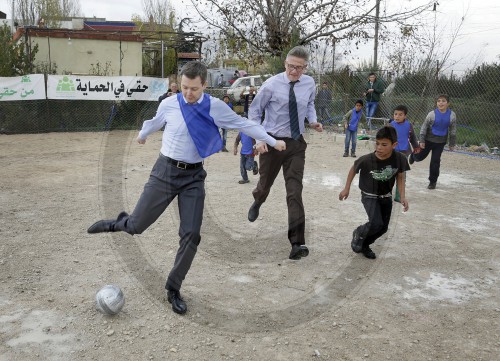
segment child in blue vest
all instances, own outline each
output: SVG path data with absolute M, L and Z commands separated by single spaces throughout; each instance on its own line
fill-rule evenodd
M 354 108 L 350 110 L 344 115 L 343 120 L 345 131 L 345 151 L 343 157 L 348 157 L 349 153 L 349 146 L 352 141 L 351 150 L 351 156 L 356 158 L 356 146 L 357 134 L 358 126 L 360 121 L 366 122 L 366 119 L 364 115 L 362 110 L 363 104 L 363 100 L 357 100 Z
M 254 151 L 253 147 L 255 143 L 254 139 L 241 132 L 240 132 L 236 138 L 234 145 L 234 155 L 237 155 L 238 147 L 241 140 L 242 145 L 240 159 L 240 171 L 242 178 L 238 183 L 241 184 L 249 183 L 247 171 L 252 170 L 254 175 L 258 174 L 258 166 L 257 161 L 254 160 Z
M 453 111 L 449 109 L 449 96 L 445 94 L 440 94 L 437 99 L 437 108 L 428 114 L 420 130 L 420 144 L 421 152 L 417 154 L 410 154 L 408 159 L 410 164 L 424 160 L 432 150 L 430 165 L 428 189 L 435 189 L 440 170 L 441 155 L 445 145 L 449 138 L 449 150 L 453 151 L 456 144 L 456 115 Z
M 397 135 L 397 144 L 394 150 L 402 153 L 406 156 L 412 153 L 412 147 L 415 152 L 416 153 L 420 151 L 418 141 L 416 136 L 414 130 L 413 126 L 407 119 L 408 108 L 403 105 L 399 105 L 394 108 L 393 115 L 393 120 L 391 120 L 390 125 L 396 129 Z M 400 201 L 400 196 L 399 191 L 396 184 L 396 190 L 394 199 L 395 203 Z
M 222 152 L 228 152 L 227 147 L 226 149 L 227 135 L 227 129 L 221 128 L 221 133 L 223 144 Z M 230 101 L 230 99 L 228 95 L 224 95 L 223 100 L 230 108 L 231 109 L 233 110 L 233 105 Z

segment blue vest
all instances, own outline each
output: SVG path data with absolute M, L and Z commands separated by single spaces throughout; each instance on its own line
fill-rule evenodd
M 220 136 L 219 130 L 210 114 L 210 97 L 208 94 L 204 94 L 201 103 L 189 104 L 185 102 L 182 93 L 177 94 L 178 101 L 180 105 L 180 109 L 187 127 L 190 135 L 197 149 L 199 154 L 203 159 L 213 154 L 219 152 L 223 146 L 222 140 Z
M 245 155 L 249 155 L 253 154 L 253 139 L 245 134 L 241 132 L 240 131 L 241 143 L 242 143 L 241 154 Z
M 447 134 L 451 119 L 451 110 L 447 109 L 445 113 L 441 113 L 438 109 L 435 109 L 434 114 L 435 112 L 435 118 L 434 122 L 432 126 L 432 134 L 436 135 L 437 136 L 446 136 Z
M 348 128 L 351 131 L 357 131 L 358 127 L 359 120 L 361 119 L 362 111 L 361 109 L 358 113 L 354 107 L 352 110 L 351 118 L 349 123 Z
M 389 123 L 396 129 L 397 135 L 397 140 L 398 144 L 395 149 L 397 151 L 403 152 L 407 151 L 410 147 L 409 146 L 410 126 L 410 122 L 406 120 L 404 122 L 400 123 L 399 123 L 394 120 Z

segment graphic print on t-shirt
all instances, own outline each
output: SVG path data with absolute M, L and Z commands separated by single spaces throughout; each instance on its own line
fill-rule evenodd
M 390 164 L 383 169 L 381 170 L 373 170 L 369 172 L 372 176 L 374 180 L 381 181 L 387 181 L 391 179 L 397 172 L 399 168 L 393 168 Z

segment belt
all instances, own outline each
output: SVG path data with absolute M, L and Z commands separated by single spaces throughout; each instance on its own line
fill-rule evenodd
M 177 167 L 177 168 L 185 170 L 190 169 L 194 169 L 199 168 L 203 166 L 203 164 L 202 162 L 191 164 L 193 163 L 187 163 L 173 159 L 164 155 L 160 153 L 160 157 L 161 156 L 167 160 L 167 162 Z
M 271 136 L 277 140 L 294 140 L 293 138 L 289 137 L 279 137 L 274 135 L 270 133 L 266 133 Z M 299 138 L 299 140 L 302 136 L 302 133 Z
M 361 191 L 362 194 L 370 198 L 387 198 L 392 197 L 392 193 L 388 193 L 383 195 L 372 194 L 367 192 Z

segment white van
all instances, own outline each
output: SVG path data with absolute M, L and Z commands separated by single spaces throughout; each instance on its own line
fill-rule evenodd
M 255 75 L 253 76 L 241 77 L 234 81 L 234 82 L 226 92 L 234 101 L 239 101 L 241 93 L 245 91 L 246 87 L 254 86 L 257 91 L 262 84 L 270 75 L 260 76 L 262 75 Z

